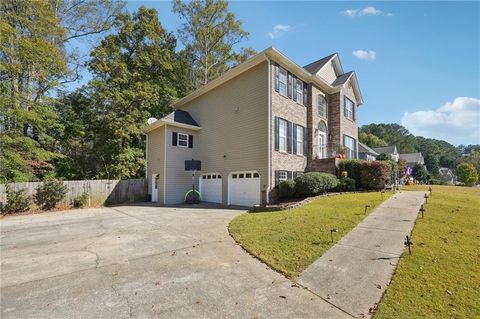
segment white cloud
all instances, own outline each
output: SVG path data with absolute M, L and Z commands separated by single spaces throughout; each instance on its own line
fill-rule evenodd
M 394 14 L 390 13 L 384 12 L 375 8 L 371 6 L 369 6 L 362 9 L 356 9 L 348 10 L 341 12 L 345 15 L 353 18 L 363 16 L 369 15 L 374 16 L 391 16 Z
M 480 99 L 469 97 L 458 97 L 452 102 L 448 102 L 441 106 L 435 110 L 425 110 L 417 111 L 412 113 L 406 112 L 401 119 L 401 124 L 414 134 L 432 138 L 443 139 L 455 144 L 466 143 L 479 143 L 480 139 Z
M 354 55 L 354 56 L 362 60 L 370 61 L 374 61 L 376 58 L 376 52 L 371 50 L 368 51 L 364 50 L 356 50 L 351 53 Z
M 273 27 L 272 31 L 267 33 L 268 36 L 272 39 L 278 38 L 279 37 L 286 33 L 291 31 L 292 29 L 293 28 L 289 25 L 285 25 L 279 24 Z

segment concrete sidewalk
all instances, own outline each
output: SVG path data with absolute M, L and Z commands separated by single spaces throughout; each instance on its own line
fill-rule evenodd
M 369 316 L 369 308 L 379 302 L 391 279 L 400 257 L 404 250 L 404 239 L 411 231 L 417 218 L 420 205 L 424 202 L 424 192 L 400 192 L 384 202 L 333 247 L 311 265 L 300 275 L 298 282 L 302 285 L 339 308 L 355 317 Z

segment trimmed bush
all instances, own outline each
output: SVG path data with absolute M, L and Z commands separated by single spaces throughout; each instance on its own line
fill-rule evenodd
M 286 180 L 279 183 L 279 197 L 282 198 L 291 198 L 295 196 L 295 186 L 296 184 L 294 180 L 290 179 L 288 180 Z
M 295 180 L 295 185 L 296 195 L 302 197 L 306 197 L 319 195 L 321 193 L 334 188 L 338 185 L 338 179 L 334 175 L 326 173 L 313 172 L 309 172 L 296 177 Z
M 55 180 L 52 180 L 44 182 L 43 186 L 38 187 L 35 196 L 35 202 L 40 209 L 44 210 L 48 210 L 52 209 L 60 202 L 65 198 L 67 191 L 66 185 L 65 187 L 62 181 Z
M 83 192 L 83 193 L 75 198 L 74 198 L 73 202 L 73 206 L 76 208 L 83 208 L 88 202 L 89 196 L 87 192 Z
M 335 189 L 336 191 L 343 192 L 351 192 L 356 190 L 356 184 L 355 180 L 349 177 L 341 177 L 337 186 Z
M 386 161 L 375 161 L 353 160 L 344 160 L 339 163 L 339 171 L 347 171 L 349 177 L 355 179 L 356 189 L 374 190 L 383 189 L 390 179 L 391 177 L 392 167 L 390 163 Z
M 7 214 L 12 214 L 27 211 L 32 203 L 31 197 L 27 195 L 25 189 L 21 189 L 16 191 L 11 189 L 9 185 L 6 185 L 6 198 L 7 200 L 5 205 L 1 204 L 0 206 L 2 213 Z

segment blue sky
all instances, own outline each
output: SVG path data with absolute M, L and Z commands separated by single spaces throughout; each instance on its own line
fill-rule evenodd
M 334 52 L 338 52 L 345 71 L 355 69 L 365 101 L 360 110 L 360 124 L 377 123 L 401 123 L 414 133 L 429 137 L 445 139 L 455 144 L 480 143 L 480 2 L 360 2 L 263 2 L 231 1 L 229 7 L 238 19 L 243 20 L 243 28 L 250 32 L 250 37 L 240 44 L 260 51 L 270 46 L 274 46 L 300 65 L 304 65 Z M 142 5 L 156 8 L 162 25 L 169 31 L 175 31 L 182 23 L 171 11 L 171 2 L 142 2 L 128 2 L 127 9 L 132 12 Z

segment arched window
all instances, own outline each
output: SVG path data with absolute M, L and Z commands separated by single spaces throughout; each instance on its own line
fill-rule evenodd
M 319 94 L 317 98 L 317 102 L 318 112 L 321 117 L 327 118 L 327 102 L 324 96 L 323 96 Z
M 320 121 L 318 125 L 318 131 L 320 132 L 327 133 L 327 127 L 324 121 Z

